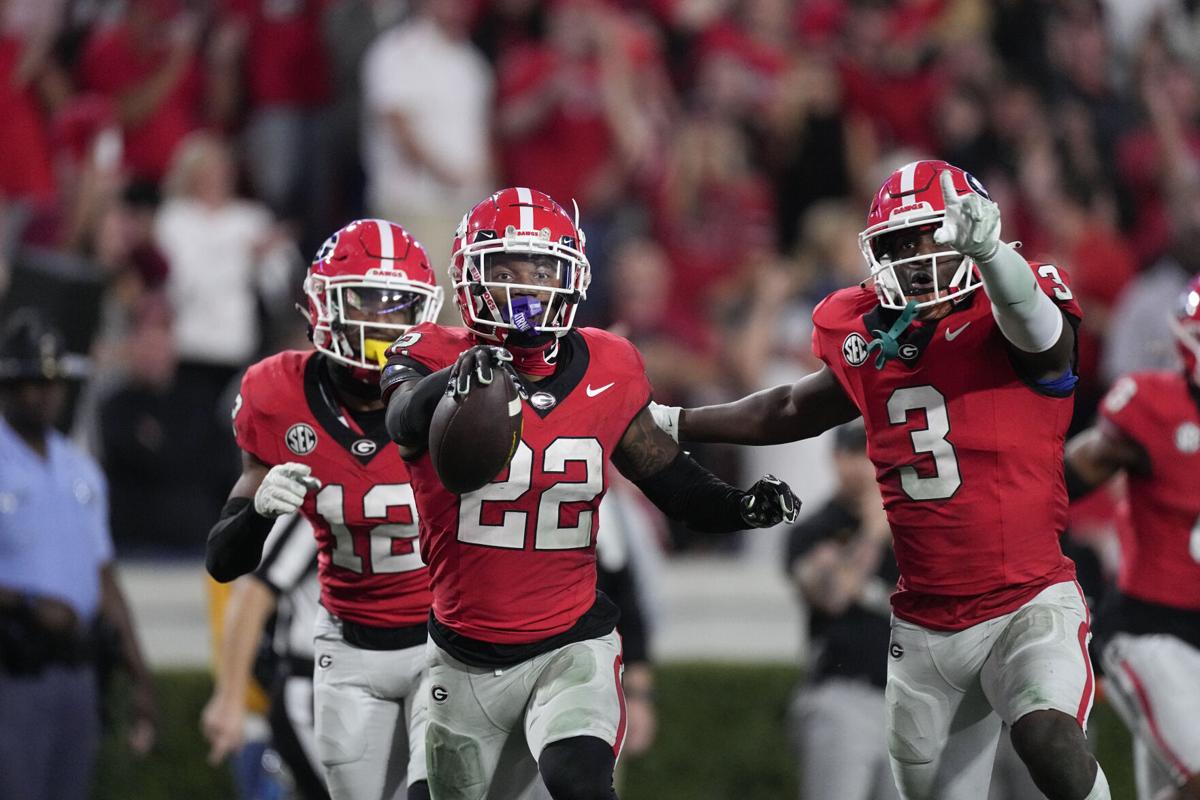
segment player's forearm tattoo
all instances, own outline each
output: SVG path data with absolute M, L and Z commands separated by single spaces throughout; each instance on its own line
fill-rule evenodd
M 679 452 L 679 445 L 656 425 L 648 409 L 643 409 L 633 420 L 620 441 L 613 455 L 613 464 L 629 479 L 635 481 L 655 474 L 668 466 Z

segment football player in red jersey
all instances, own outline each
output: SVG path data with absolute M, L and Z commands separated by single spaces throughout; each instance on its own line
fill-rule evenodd
M 430 627 L 430 698 L 427 743 L 432 796 L 444 800 L 512 797 L 540 775 L 555 800 L 615 797 L 611 778 L 626 728 L 616 607 L 596 589 L 597 510 L 606 490 L 605 465 L 610 461 L 664 511 L 700 530 L 728 531 L 773 525 L 795 516 L 797 502 L 786 485 L 768 475 L 746 493 L 724 483 L 692 461 L 654 422 L 648 410 L 651 391 L 640 356 L 628 341 L 601 330 L 573 327 L 574 314 L 588 287 L 589 269 L 578 224 L 549 195 L 526 188 L 507 188 L 483 200 L 465 216 L 455 236 L 451 273 L 465 329 L 418 325 L 395 343 L 382 378 L 389 431 L 407 457 L 421 517 L 421 548 L 430 569 L 434 596 Z M 441 486 L 426 448 L 432 411 L 446 391 L 464 394 L 493 380 L 514 380 L 523 396 L 523 432 L 509 466 L 486 487 L 458 496 Z
M 1066 447 L 1067 486 L 1072 497 L 1083 495 L 1122 471 L 1128 478 L 1128 495 L 1120 519 L 1121 559 L 1117 589 L 1105 600 L 1096 624 L 1106 692 L 1135 735 L 1135 760 L 1139 797 L 1143 800 L 1200 800 L 1200 617 L 1200 498 L 1195 477 L 1200 473 L 1200 278 L 1191 280 L 1171 321 L 1184 370 L 1139 372 L 1119 379 L 1105 396 L 1097 424 L 1073 437 Z
M 248 368 L 234 410 L 234 431 L 243 455 L 243 471 L 208 539 L 207 567 L 215 579 L 226 582 L 257 568 L 273 518 L 299 510 L 312 525 L 319 545 L 318 567 L 323 613 L 316 625 L 314 695 L 317 750 L 332 797 L 347 800 L 390 800 L 402 794 L 407 779 L 409 800 L 429 797 L 425 774 L 423 681 L 430 595 L 428 571 L 417 546 L 417 513 L 407 468 L 388 440 L 378 382 L 383 353 L 394 338 L 416 324 L 435 319 L 443 300 L 423 247 L 399 226 L 384 220 L 356 220 L 329 237 L 311 264 L 305 285 L 310 336 L 317 352 L 284 351 Z
M 898 786 L 907 799 L 970 800 L 986 796 L 1002 721 L 1010 727 L 1013 744 L 1039 787 L 1052 800 L 1109 798 L 1107 781 L 1086 746 L 1084 730 L 1093 696 L 1088 612 L 1058 540 L 1066 524 L 1067 496 L 1062 474 L 1063 445 L 1073 406 L 1075 328 L 1082 314 L 1062 273 L 1051 264 L 1029 263 L 1000 238 L 1000 212 L 974 177 L 942 161 L 918 161 L 893 172 L 873 200 L 860 242 L 873 282 L 830 294 L 814 311 L 813 349 L 825 365 L 793 385 L 774 387 L 730 404 L 696 409 L 654 408 L 656 419 L 681 440 L 774 444 L 810 437 L 862 415 L 901 574 L 892 602 L 894 615 L 886 691 L 889 753 Z

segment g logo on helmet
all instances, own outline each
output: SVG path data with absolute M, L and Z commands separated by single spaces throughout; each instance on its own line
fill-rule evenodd
M 963 174 L 968 185 L 973 191 L 986 199 L 991 200 L 990 196 L 980 181 L 971 174 L 971 173 L 964 171 Z
M 317 435 L 311 426 L 305 423 L 296 423 L 289 428 L 285 435 L 285 443 L 290 451 L 297 455 L 306 455 L 312 452 L 317 444 Z
M 330 257 L 335 250 L 339 238 L 338 233 L 334 233 L 322 244 L 316 256 L 316 261 L 323 261 Z

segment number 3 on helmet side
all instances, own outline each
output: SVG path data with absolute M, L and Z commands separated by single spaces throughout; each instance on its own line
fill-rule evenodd
M 893 392 L 887 403 L 889 422 L 894 425 L 907 424 L 909 411 L 924 410 L 927 427 L 910 431 L 910 437 L 915 454 L 928 454 L 934 459 L 935 475 L 922 477 L 913 466 L 899 466 L 901 488 L 914 501 L 950 499 L 962 483 L 954 447 L 945 437 L 951 432 L 944 396 L 931 385 L 899 388 Z

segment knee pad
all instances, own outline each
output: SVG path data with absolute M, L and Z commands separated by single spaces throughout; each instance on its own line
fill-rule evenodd
M 366 749 L 366 743 L 357 698 L 352 693 L 333 686 L 323 686 L 318 684 L 314 691 L 317 744 L 318 755 L 322 764 L 327 768 L 353 762 L 363 757 Z
M 481 800 L 485 795 L 487 788 L 478 742 L 468 736 L 457 733 L 436 722 L 429 722 L 426 731 L 426 741 L 429 793 L 441 800 Z
M 931 698 L 910 688 L 901 681 L 893 678 L 886 683 L 885 700 L 888 723 L 887 742 L 889 755 L 898 763 L 915 765 L 926 764 L 932 761 L 939 743 L 935 741 L 933 716 L 935 704 Z

